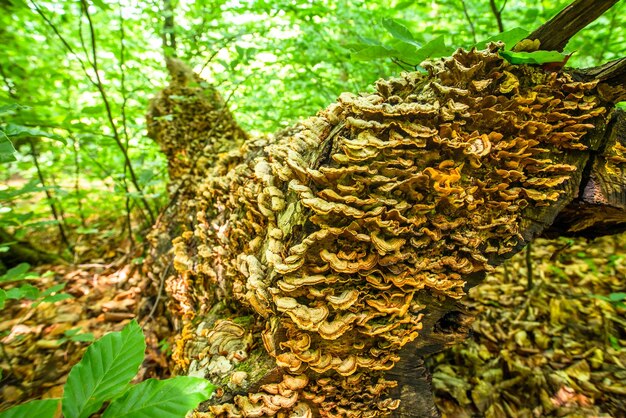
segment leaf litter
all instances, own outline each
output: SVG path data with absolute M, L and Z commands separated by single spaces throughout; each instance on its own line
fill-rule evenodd
M 73 298 L 54 303 L 42 303 L 34 307 L 31 300 L 8 301 L 5 308 L 0 312 L 0 369 L 2 373 L 0 391 L 0 410 L 34 399 L 60 397 L 69 371 L 81 358 L 90 342 L 112 331 L 119 331 L 133 318 L 144 316 L 149 309 L 151 301 L 144 297 L 148 279 L 141 273 L 134 263 L 126 264 L 126 256 L 110 264 L 98 263 L 75 266 L 41 266 L 37 271 L 53 271 L 52 275 L 44 275 L 36 281 L 37 286 L 45 289 L 60 282 L 66 282 L 64 292 L 71 294 Z M 151 377 L 165 378 L 170 376 L 165 353 L 167 345 L 159 342 L 161 336 L 167 335 L 167 319 L 152 317 L 144 328 L 148 347 L 146 357 L 135 380 L 142 381 Z
M 532 247 L 532 288 L 527 288 L 527 265 L 523 251 L 501 266 L 480 285 L 470 291 L 465 303 L 478 314 L 466 341 L 432 357 L 429 361 L 433 374 L 433 385 L 437 404 L 444 417 L 624 417 L 626 409 L 626 312 L 621 296 L 626 288 L 626 234 L 587 242 L 583 239 L 536 240 Z M 0 320 L 1 345 L 0 368 L 2 372 L 1 409 L 33 399 L 59 397 L 71 367 L 79 361 L 91 338 L 80 338 L 92 332 L 94 340 L 108 332 L 121 330 L 138 312 L 149 310 L 149 302 L 141 296 L 147 280 L 133 264 L 116 263 L 107 265 L 89 265 L 82 268 L 63 266 L 46 267 L 56 275 L 42 278 L 38 284 L 45 288 L 64 280 L 67 284 L 65 291 L 75 298 L 32 307 L 30 301 L 8 302 Z M 156 316 L 144 328 L 148 342 L 147 356 L 136 381 L 151 377 L 168 378 L 167 345 L 158 336 L 167 335 L 167 319 Z
M 433 356 L 430 360 L 436 402 L 444 417 L 464 417 L 483 416 L 487 418 L 518 417 L 626 417 L 626 312 L 621 296 L 626 288 L 626 235 L 619 235 L 592 240 L 561 238 L 554 240 L 539 239 L 532 244 L 531 259 L 532 284 L 528 287 L 528 266 L 524 250 L 500 267 L 481 284 L 470 291 L 465 303 L 477 314 L 469 337 L 465 342 Z

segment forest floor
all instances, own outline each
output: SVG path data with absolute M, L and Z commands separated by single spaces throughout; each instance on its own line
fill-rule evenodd
M 626 299 L 626 235 L 587 241 L 580 239 L 539 240 L 533 243 L 530 258 L 522 251 L 471 291 L 467 301 L 469 307 L 478 313 L 470 336 L 465 342 L 430 358 L 437 404 L 446 417 L 626 417 Z M 143 326 L 148 346 L 147 357 L 136 379 L 168 376 L 167 357 L 171 344 L 156 335 L 167 335 L 167 321 L 149 314 L 151 301 L 145 298 L 142 291 L 148 285 L 138 266 L 110 251 L 109 258 L 77 266 L 44 266 L 42 271 L 54 272 L 40 281 L 45 288 L 64 280 L 65 291 L 75 297 L 60 302 L 43 304 L 33 307 L 29 301 L 8 301 L 0 318 L 0 368 L 2 372 L 0 409 L 35 398 L 59 397 L 70 369 L 81 357 L 90 340 L 120 329 L 140 312 L 139 323 Z M 529 269 L 533 278 L 528 287 Z
M 471 290 L 467 303 L 478 313 L 469 338 L 464 342 L 433 357 L 430 364 L 434 370 L 433 381 L 437 404 L 446 417 L 596 417 L 626 417 L 626 292 L 626 234 L 587 241 L 580 239 L 537 240 L 533 243 L 529 259 L 525 250 L 500 267 L 481 284 Z M 530 287 L 528 281 L 529 269 L 532 276 Z

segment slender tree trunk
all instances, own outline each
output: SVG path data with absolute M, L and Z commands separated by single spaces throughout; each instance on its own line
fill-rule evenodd
M 613 104 L 626 96 L 620 84 L 621 71 L 549 72 L 537 67 L 511 65 L 498 56 L 496 44 L 483 51 L 458 51 L 452 58 L 427 65 L 428 75 L 413 73 L 377 82 L 375 94 L 345 94 L 321 113 L 270 138 L 247 138 L 215 91 L 198 87 L 198 78 L 178 60 L 167 60 L 173 83 L 153 101 L 148 117 L 149 132 L 168 156 L 172 202 L 161 215 L 151 237 L 153 251 L 147 265 L 158 300 L 167 292 L 167 312 L 177 333 L 172 365 L 177 373 L 206 377 L 219 387 L 214 397 L 195 416 L 364 417 L 433 417 L 438 415 L 432 399 L 428 370 L 422 365 L 424 357 L 463 340 L 473 319 L 459 300 L 498 265 L 552 225 L 552 231 L 609 233 L 624 225 L 624 113 L 612 111 Z M 585 204 L 584 220 L 571 210 Z

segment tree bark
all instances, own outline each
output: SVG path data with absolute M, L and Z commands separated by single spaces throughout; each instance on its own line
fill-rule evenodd
M 621 87 L 614 83 L 617 75 L 593 80 L 593 76 L 509 64 L 497 54 L 497 45 L 483 51 L 459 51 L 451 58 L 428 65 L 428 75 L 413 73 L 378 82 L 375 94 L 344 95 L 318 115 L 272 137 L 251 139 L 238 127 L 219 95 L 178 63 L 169 63 L 173 84 L 154 101 L 149 116 L 150 133 L 168 157 L 174 203 L 167 208 L 151 237 L 154 251 L 149 265 L 156 290 L 165 287 L 176 338 L 173 360 L 175 372 L 207 378 L 219 387 L 214 396 L 194 416 L 365 417 L 437 417 L 423 357 L 463 340 L 473 319 L 459 300 L 490 271 L 555 222 L 564 232 L 610 233 L 624 222 L 624 182 L 623 115 L 610 111 Z M 589 224 L 574 207 L 580 204 L 611 206 L 620 216 L 601 217 Z
M 576 0 L 543 25 L 526 38 L 532 40 L 536 39 L 540 41 L 540 48 L 543 50 L 553 50 L 562 51 L 572 37 L 616 4 L 620 0 Z

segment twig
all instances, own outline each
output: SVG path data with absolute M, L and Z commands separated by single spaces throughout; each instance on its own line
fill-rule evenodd
M 461 2 L 464 14 L 470 26 L 470 28 L 474 43 L 477 43 L 477 38 L 475 28 L 466 6 L 465 0 L 461 0 Z
M 63 218 L 60 216 L 54 203 L 54 199 L 47 187 L 38 159 L 38 155 L 34 140 L 31 138 L 29 142 L 31 148 L 31 152 L 33 160 L 39 180 L 43 188 L 47 198 L 49 206 L 55 220 L 56 220 L 59 231 L 60 236 L 62 241 L 71 253 L 73 253 L 73 248 L 68 239 L 65 231 Z
M 527 244 L 526 250 L 525 257 L 527 272 L 527 290 L 531 290 L 533 286 L 533 275 L 532 252 L 532 241 Z
M 500 33 L 504 32 L 504 28 L 502 18 L 502 13 L 507 2 L 507 0 L 505 0 L 500 8 L 497 8 L 496 3 L 495 5 L 495 0 L 490 0 L 490 6 L 493 13 L 496 19 L 498 27 L 498 29 Z
M 238 37 L 240 35 L 234 35 L 229 37 L 228 37 L 221 40 L 221 44 L 218 49 L 213 52 L 205 62 L 201 68 L 199 72 L 201 74 L 208 65 L 222 49 L 229 45 L 232 41 Z
M 130 141 L 127 122 L 126 111 L 126 106 L 128 98 L 126 90 L 124 64 L 125 66 L 125 50 L 124 43 L 125 39 L 124 22 L 120 5 L 119 9 L 120 31 L 120 61 L 119 65 L 120 75 L 120 85 L 122 97 L 123 98 L 121 107 L 122 125 L 122 130 L 125 140 L 125 149 L 129 150 Z M 125 197 L 126 223 L 128 231 L 130 243 L 130 252 L 132 252 L 135 246 L 135 242 L 132 229 L 132 225 L 130 207 L 130 197 L 128 192 Z M 124 171 L 124 178 L 125 188 L 128 189 L 126 182 L 126 172 L 128 167 L 125 164 Z
M 75 171 L 75 182 L 74 186 L 76 198 L 76 201 L 81 221 L 81 226 L 86 229 L 86 221 L 84 213 L 82 204 L 82 200 L 80 196 L 80 166 L 79 151 L 80 147 L 78 139 L 70 132 L 70 137 L 73 142 L 74 157 Z
M 171 261 L 166 267 L 165 271 L 163 273 L 160 277 L 160 283 L 158 292 L 154 303 L 149 313 L 143 322 L 144 322 L 144 326 L 152 318 L 158 307 L 158 304 L 162 295 L 166 278 L 172 265 Z

